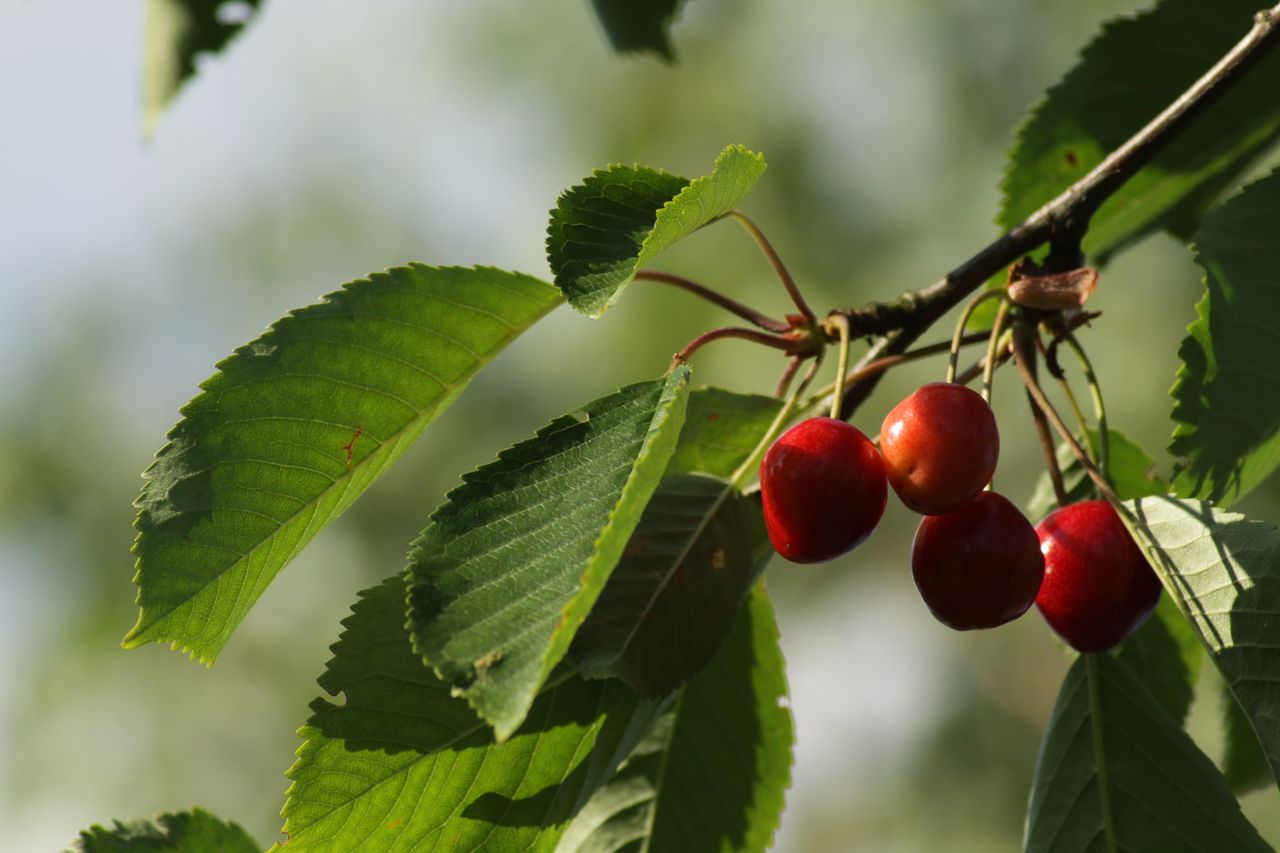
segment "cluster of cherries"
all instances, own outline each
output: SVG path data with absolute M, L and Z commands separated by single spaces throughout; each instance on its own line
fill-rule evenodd
M 1019 617 L 1035 603 L 1052 629 L 1068 644 L 1081 652 L 1099 652 L 1117 645 L 1141 625 L 1156 605 L 1162 586 L 1110 504 L 1099 499 L 1059 507 L 1034 527 L 1008 499 L 988 489 L 998 458 L 999 437 L 994 414 L 983 396 L 958 383 L 930 383 L 919 388 L 888 413 L 882 427 L 879 450 L 861 431 L 844 421 L 823 417 L 807 419 L 782 434 L 763 457 L 760 478 L 766 526 L 773 546 L 786 559 L 804 564 L 832 559 L 864 541 L 882 519 L 889 484 L 908 508 L 923 515 L 912 545 L 911 568 L 918 591 L 936 619 L 957 630 L 992 628 Z

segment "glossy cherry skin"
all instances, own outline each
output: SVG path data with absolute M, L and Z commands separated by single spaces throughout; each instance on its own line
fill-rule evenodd
M 775 549 L 787 560 L 802 563 L 821 562 L 845 553 L 866 539 L 878 523 L 887 503 L 887 485 L 880 455 L 870 440 L 854 426 L 836 419 L 822 417 L 805 420 L 783 433 L 768 450 L 761 464 L 760 477 L 763 508 L 768 535 Z
M 995 470 L 999 451 L 999 437 L 995 417 L 989 405 L 979 394 L 964 386 L 952 383 L 932 383 L 922 386 L 892 409 L 884 419 L 880 436 L 880 448 L 889 482 L 906 507 L 922 514 L 935 515 L 953 511 L 973 498 L 989 483 Z
M 1044 563 L 1035 529 L 1017 508 L 1001 494 L 983 491 L 961 507 L 947 514 L 926 516 L 921 521 L 914 538 L 911 557 L 912 574 L 919 593 L 936 619 L 956 630 L 992 628 L 1013 620 L 1027 611 L 1036 599 L 1044 574 Z
M 1064 506 L 1045 517 L 1036 527 L 1045 561 L 1045 578 L 1036 602 L 1047 623 L 1069 645 L 1080 652 L 1100 652 L 1111 648 L 1130 636 L 1147 618 L 1158 602 L 1163 586 L 1111 505 L 1099 499 Z

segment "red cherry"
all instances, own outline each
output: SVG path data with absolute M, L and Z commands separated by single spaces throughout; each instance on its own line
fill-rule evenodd
M 1045 561 L 1045 579 L 1035 603 L 1052 629 L 1071 647 L 1082 652 L 1102 652 L 1131 636 L 1156 606 L 1163 586 L 1111 505 L 1103 500 L 1091 500 L 1065 506 L 1047 515 L 1036 527 Z
M 803 421 L 782 434 L 769 449 L 761 464 L 760 478 L 765 522 L 772 545 L 787 560 L 803 563 L 822 562 L 844 553 L 864 541 L 881 519 L 887 500 L 887 485 L 880 456 L 872 442 L 860 431 L 846 422 L 821 416 Z
M 960 508 L 946 514 L 925 516 L 921 521 L 912 544 L 911 570 L 919 593 L 935 617 L 944 624 L 959 631 L 999 626 L 1023 614 L 1034 602 L 1044 576 L 1044 562 L 1034 527 L 1012 503 L 997 493 L 984 491 Z
M 964 386 L 952 383 L 930 383 L 919 388 L 890 411 L 883 422 L 880 438 L 881 451 L 889 483 L 907 507 L 922 514 L 933 515 L 951 512 L 969 501 L 989 483 L 995 469 L 999 451 L 999 435 L 993 411 L 981 395 Z

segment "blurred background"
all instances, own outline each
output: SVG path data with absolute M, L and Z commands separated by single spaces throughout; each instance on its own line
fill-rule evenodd
M 365 273 L 406 261 L 495 265 L 545 276 L 545 218 L 559 191 L 608 162 L 639 162 L 695 177 L 732 141 L 765 153 L 770 169 L 743 206 L 773 239 L 817 309 L 860 304 L 930 282 L 992 238 L 998 181 L 1014 128 L 1106 17 L 1136 9 L 1132 1 L 692 0 L 673 31 L 680 64 L 612 56 L 585 0 L 524 4 L 494 0 L 268 0 L 258 21 L 184 90 L 149 142 L 141 139 L 140 74 L 144 3 L 0 2 L 0 509 L 0 820 L 7 850 L 55 851 L 86 824 L 200 804 L 244 824 L 264 845 L 277 837 L 288 768 L 320 674 L 354 594 L 402 567 L 406 547 L 457 477 L 575 404 L 663 370 L 678 346 L 723 318 L 675 291 L 639 283 L 599 322 L 561 308 L 500 357 L 385 478 L 276 580 L 210 671 L 156 645 L 125 653 L 117 644 L 134 619 L 130 522 L 140 472 L 214 363 L 283 314 Z M 798 730 L 793 781 L 777 851 L 1000 851 L 1017 849 L 1040 733 L 1069 662 L 1035 613 L 992 633 L 954 634 L 932 620 L 911 586 L 907 558 L 915 518 L 892 500 L 883 526 L 852 556 L 818 567 L 775 562 L 766 576 L 777 604 Z M 1112 419 L 1167 465 L 1169 398 L 1178 346 L 1201 287 L 1186 249 L 1155 237 L 1108 267 L 1091 306 L 1106 313 L 1084 337 L 1099 368 Z M 786 300 L 748 238 L 730 224 L 716 224 L 662 258 L 658 267 L 691 276 L 780 315 Z M 995 388 L 1004 448 L 997 483 L 1017 502 L 1029 499 L 1041 465 L 1023 398 L 1011 372 Z M 696 357 L 697 381 L 769 393 L 782 366 L 776 355 L 727 341 Z M 943 376 L 940 359 L 894 372 L 854 420 L 867 432 L 914 386 Z M 1211 756 L 1218 756 L 1216 691 L 1202 689 L 1191 728 Z M 1280 814 L 1273 790 L 1245 798 L 1246 810 L 1272 842 L 1280 841 Z M 1280 521 L 1280 489 L 1269 487 L 1240 507 L 1256 517 Z

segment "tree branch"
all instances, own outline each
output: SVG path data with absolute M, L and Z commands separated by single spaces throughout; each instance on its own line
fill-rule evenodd
M 902 294 L 897 300 L 839 312 L 848 316 L 853 336 L 883 336 L 864 357 L 865 362 L 905 352 L 930 326 L 993 275 L 1048 240 L 1068 250 L 1078 251 L 1079 241 L 1097 209 L 1199 117 L 1214 105 L 1280 42 L 1280 4 L 1255 16 L 1253 29 L 1195 83 L 1125 143 L 1108 155 L 1100 164 L 1022 222 L 930 286 Z M 869 395 L 883 374 L 875 373 L 846 388 L 840 414 L 847 418 Z

